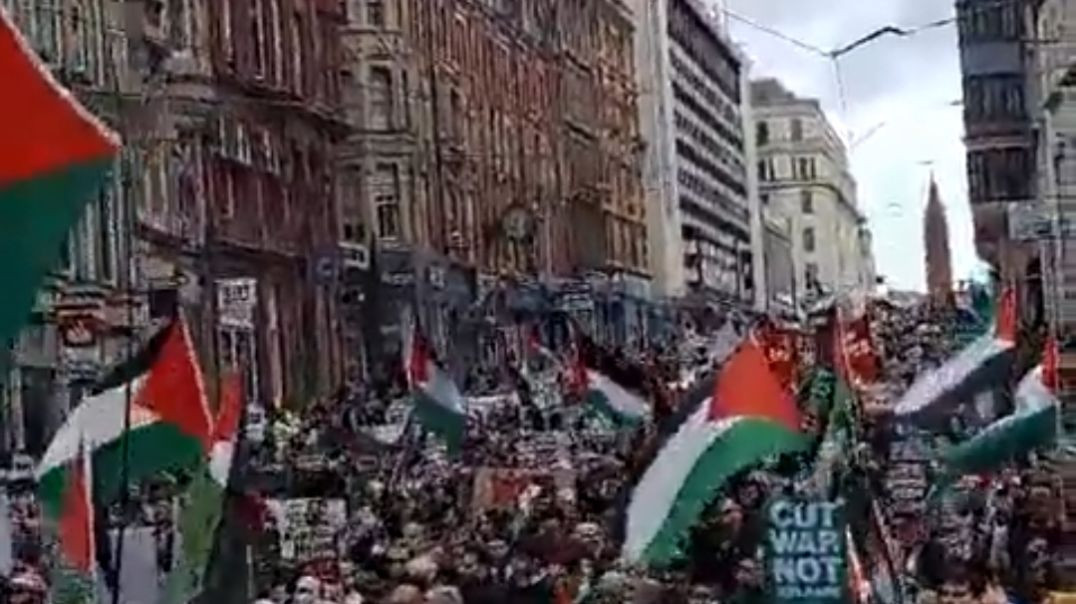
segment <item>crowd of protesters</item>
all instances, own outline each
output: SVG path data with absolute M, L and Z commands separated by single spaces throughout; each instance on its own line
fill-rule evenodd
M 294 604 L 648 603 L 749 603 L 765 601 L 763 502 L 777 493 L 796 491 L 799 474 L 768 466 L 738 475 L 712 502 L 685 544 L 682 560 L 663 570 L 627 566 L 618 555 L 623 511 L 633 483 L 659 430 L 654 424 L 628 431 L 588 412 L 571 388 L 570 368 L 543 359 L 521 371 L 513 358 L 504 368 L 468 374 L 461 382 L 475 404 L 462 451 L 453 452 L 409 422 L 403 383 L 353 389 L 297 414 L 277 413 L 248 444 L 245 459 L 259 479 L 246 482 L 243 495 L 259 503 L 243 508 L 252 529 L 246 596 L 259 603 Z M 867 476 L 892 538 L 884 547 L 899 578 L 896 602 L 1013 602 L 1039 604 L 1056 582 L 1050 557 L 1061 535 L 1054 485 L 1040 462 L 965 481 L 942 504 L 905 515 L 886 489 L 885 474 L 892 442 L 904 437 L 876 417 L 866 415 L 862 434 L 868 445 L 851 454 Z M 960 345 L 928 309 L 877 307 L 872 325 L 883 374 L 865 398 L 891 402 L 915 377 L 943 362 Z M 332 526 L 328 549 L 307 557 L 283 542 L 295 538 L 270 502 L 290 498 L 343 501 L 343 521 Z M 714 367 L 712 338 L 682 338 L 678 345 L 636 358 L 667 385 L 670 406 Z M 40 558 L 40 514 L 29 495 L 12 500 L 19 547 L 12 602 L 39 603 L 44 581 L 30 567 Z M 167 484 L 136 495 L 144 501 L 143 524 L 160 527 L 162 574 L 173 563 Z
M 1036 603 L 1046 601 L 1048 592 L 1059 587 L 1054 556 L 1060 549 L 1063 518 L 1060 487 L 1046 457 L 1035 454 L 1024 463 L 990 475 L 965 477 L 943 500 L 903 510 L 898 501 L 889 501 L 889 522 L 898 538 L 906 581 L 921 602 Z M 874 330 L 882 347 L 884 366 L 882 385 L 890 398 L 897 396 L 918 376 L 944 362 L 974 335 L 958 328 L 960 323 L 970 319 L 923 306 L 909 309 L 886 309 L 875 313 Z M 886 424 L 873 431 L 874 449 L 890 468 L 900 461 L 888 458 L 889 445 L 900 440 L 918 441 L 928 457 L 982 426 L 1004 410 L 969 406 L 947 430 L 930 433 L 896 429 Z M 879 491 L 887 497 L 893 495 L 883 486 Z M 933 468 L 927 463 L 927 477 Z

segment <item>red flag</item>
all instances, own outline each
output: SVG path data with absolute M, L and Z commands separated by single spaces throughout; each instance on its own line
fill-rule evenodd
M 754 338 L 757 342 L 769 364 L 771 370 L 777 378 L 784 389 L 791 391 L 797 382 L 798 362 L 798 350 L 796 334 L 790 331 L 769 323 L 758 328 L 755 332 Z
M 532 358 L 540 355 L 542 351 L 542 342 L 538 325 L 533 325 L 529 328 L 527 343 L 528 353 Z
M 868 316 L 864 315 L 855 320 L 841 326 L 840 336 L 841 348 L 839 352 L 838 366 L 848 383 L 857 386 L 873 383 L 877 380 L 879 373 L 879 360 L 874 348 Z
M 749 337 L 723 366 L 710 403 L 709 418 L 712 422 L 727 417 L 741 416 L 766 418 L 779 423 L 794 431 L 799 431 L 803 422 L 789 387 L 781 382 L 781 378 L 767 359 L 755 338 Z
M 210 450 L 212 443 L 213 419 L 210 414 L 202 376 L 194 346 L 186 323 L 181 317 L 168 327 L 162 347 L 154 360 L 144 384 L 134 397 L 133 405 L 150 410 L 160 415 L 162 419 L 176 425 L 185 435 L 200 439 L 206 452 Z
M 409 384 L 413 389 L 416 385 L 426 383 L 429 379 L 429 370 L 432 357 L 428 344 L 425 338 L 417 328 L 412 330 L 411 338 L 410 357 L 408 358 L 407 375 Z
M 1044 385 L 1052 392 L 1056 394 L 1059 388 L 1059 358 L 1058 345 L 1055 336 L 1051 333 L 1047 338 L 1042 362 L 1043 370 L 1042 380 Z
M 63 499 L 62 514 L 58 520 L 58 530 L 61 549 L 68 564 L 85 576 L 92 576 L 96 565 L 96 548 L 94 528 L 94 513 L 92 497 L 92 474 L 90 456 L 83 444 L 78 455 L 69 466 L 67 484 Z
M 583 352 L 582 336 L 578 332 L 574 324 L 569 323 L 570 349 L 570 362 L 566 364 L 567 372 L 567 389 L 569 393 L 579 396 L 584 396 L 589 385 L 586 363 Z

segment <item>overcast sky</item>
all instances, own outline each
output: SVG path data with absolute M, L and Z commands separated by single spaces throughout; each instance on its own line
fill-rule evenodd
M 961 108 L 950 104 L 962 97 L 956 30 L 954 25 L 928 30 L 909 38 L 885 37 L 843 56 L 840 61 L 846 103 L 842 105 L 832 62 L 730 17 L 730 31 L 752 59 L 752 75 L 779 77 L 795 94 L 819 98 L 832 122 L 848 143 L 851 133 L 851 167 L 858 184 L 860 207 L 868 217 L 874 236 L 874 252 L 879 271 L 894 288 L 924 290 L 924 251 L 922 237 L 922 217 L 931 170 L 937 179 L 948 218 L 955 279 L 967 278 L 977 266 L 967 194 Z M 822 49 L 839 48 L 885 25 L 909 28 L 953 16 L 953 1 L 939 0 L 725 0 L 730 11 Z

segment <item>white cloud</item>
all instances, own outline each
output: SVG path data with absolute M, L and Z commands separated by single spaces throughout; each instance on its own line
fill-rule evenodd
M 883 37 L 844 56 L 839 63 L 846 95 L 842 104 L 832 62 L 731 18 L 730 32 L 753 60 L 752 76 L 774 76 L 799 95 L 818 98 L 841 135 L 852 135 L 851 167 L 859 185 L 859 203 L 872 224 L 878 268 L 895 288 L 924 288 L 922 217 L 928 180 L 933 170 L 947 209 L 956 278 L 967 278 L 976 267 L 970 211 L 968 207 L 961 108 L 950 104 L 961 98 L 961 77 L 955 26 L 926 30 L 913 37 Z M 952 16 L 952 5 L 931 0 L 727 0 L 729 10 L 822 49 L 838 48 L 884 26 L 912 27 Z

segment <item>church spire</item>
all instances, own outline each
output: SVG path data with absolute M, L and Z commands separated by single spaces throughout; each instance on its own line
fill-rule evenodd
M 930 177 L 928 199 L 924 214 L 924 244 L 926 252 L 926 266 L 927 290 L 932 304 L 940 307 L 953 305 L 953 286 L 948 226 L 945 210 L 933 172 Z

